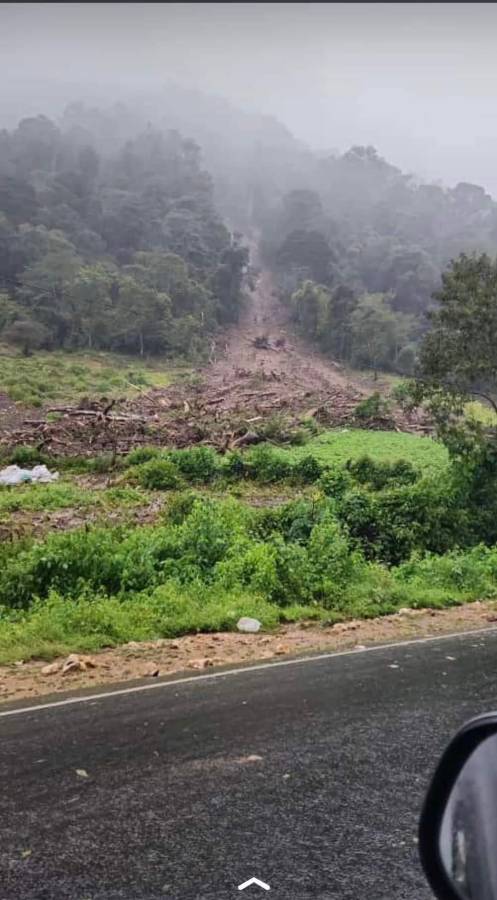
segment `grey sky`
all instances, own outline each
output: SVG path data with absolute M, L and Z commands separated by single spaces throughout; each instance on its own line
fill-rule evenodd
M 0 73 L 3 88 L 0 112 L 11 117 L 42 111 L 46 91 L 59 103 L 70 98 L 78 82 L 92 83 L 94 96 L 98 85 L 140 86 L 170 78 L 221 94 L 241 105 L 276 115 L 299 137 L 315 147 L 345 149 L 355 143 L 372 144 L 392 162 L 409 171 L 450 184 L 463 179 L 481 183 L 497 197 L 497 4 L 352 3 L 114 4 L 28 4 L 0 3 Z M 27 92 L 19 109 L 20 82 L 34 79 L 38 84 Z

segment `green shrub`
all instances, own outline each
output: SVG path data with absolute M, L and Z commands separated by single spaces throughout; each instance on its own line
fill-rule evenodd
M 227 476 L 236 479 L 242 479 L 249 474 L 249 469 L 242 454 L 238 451 L 232 451 L 226 455 L 223 464 L 223 469 Z
M 25 445 L 18 445 L 10 454 L 10 464 L 16 464 L 21 467 L 26 467 L 30 468 L 36 465 L 41 464 L 46 462 L 46 458 L 38 448 Z
M 456 542 L 475 540 L 474 520 L 466 517 L 461 486 L 450 477 L 425 479 L 375 492 L 351 486 L 349 473 L 343 473 L 350 486 L 339 496 L 295 500 L 278 508 L 253 510 L 233 500 L 216 501 L 188 491 L 170 498 L 164 524 L 152 526 L 93 527 L 51 534 L 45 539 L 0 544 L 0 659 L 16 659 L 79 648 L 88 649 L 129 640 L 143 640 L 201 629 L 234 628 L 240 615 L 254 615 L 267 625 L 313 612 L 331 622 L 344 617 L 383 615 L 404 606 L 446 606 L 479 597 L 497 596 L 497 549 L 480 545 L 461 551 Z M 133 502 L 142 498 L 139 490 L 116 488 L 100 493 L 110 502 Z M 39 486 L 39 498 L 57 487 L 59 503 L 67 501 L 72 485 Z M 142 467 L 171 460 L 152 459 Z M 36 490 L 22 495 L 35 498 Z
M 190 514 L 196 501 L 200 499 L 199 495 L 193 491 L 183 491 L 173 496 L 172 495 L 164 514 L 164 518 L 167 523 L 175 525 L 181 525 Z
M 363 420 L 374 419 L 384 417 L 390 413 L 390 406 L 388 402 L 382 398 L 379 392 L 375 392 L 358 403 L 354 411 L 356 418 Z
M 305 456 L 293 465 L 292 479 L 298 482 L 307 483 L 313 483 L 318 481 L 323 471 L 323 467 L 315 457 L 311 455 Z
M 359 551 L 351 549 L 349 542 L 340 525 L 331 514 L 327 513 L 319 523 L 315 525 L 311 533 L 308 546 L 308 555 L 311 572 L 311 592 L 312 598 L 322 602 L 325 607 L 330 606 L 337 601 L 347 586 L 360 579 L 364 572 L 365 568 L 364 558 Z
M 351 486 L 351 479 L 348 474 L 343 468 L 333 467 L 329 467 L 324 470 L 319 481 L 319 488 L 327 497 L 340 499 Z
M 136 466 L 134 470 L 134 475 L 143 487 L 150 490 L 174 490 L 179 488 L 183 485 L 183 480 L 177 467 L 170 459 L 164 459 L 156 458 Z
M 399 460 L 395 462 L 377 462 L 367 455 L 363 455 L 357 459 L 347 461 L 346 468 L 354 479 L 361 484 L 366 484 L 375 490 L 381 490 L 390 485 L 412 484 L 418 479 L 419 475 L 413 465 L 408 460 Z
M 141 465 L 154 459 L 162 453 L 160 447 L 150 446 L 140 447 L 135 449 L 126 455 L 124 461 L 127 466 Z
M 458 545 L 463 545 L 471 541 L 466 512 L 458 503 L 457 495 L 453 489 L 449 479 L 430 479 L 426 478 L 415 483 L 391 488 L 372 494 L 358 488 L 347 492 L 340 500 L 337 509 L 338 518 L 345 524 L 351 536 L 358 541 L 367 558 L 379 560 L 389 565 L 396 565 L 407 559 L 414 550 L 425 550 L 442 553 Z
M 282 453 L 274 451 L 268 446 L 262 444 L 249 451 L 245 455 L 245 461 L 248 473 L 250 477 L 259 482 L 265 484 L 274 483 L 289 478 L 292 474 L 293 467 L 290 461 L 284 457 Z
M 177 574 L 182 581 L 194 578 L 198 575 L 209 576 L 213 567 L 224 557 L 229 550 L 245 532 L 252 515 L 251 511 L 232 499 L 220 502 L 199 499 L 194 502 L 190 513 L 178 529 L 178 544 L 181 555 L 181 565 Z
M 200 483 L 206 483 L 211 481 L 219 474 L 220 466 L 216 453 L 211 448 L 198 446 L 193 448 L 170 451 L 167 456 L 172 460 L 182 474 L 187 480 Z
M 102 454 L 87 461 L 87 470 L 95 474 L 105 474 L 111 471 L 119 465 L 114 454 L 110 453 L 102 453 Z

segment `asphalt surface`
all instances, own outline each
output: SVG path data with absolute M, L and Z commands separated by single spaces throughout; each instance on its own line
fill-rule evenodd
M 221 900 L 238 897 L 347 900 L 427 900 L 431 895 L 420 869 L 415 842 L 419 809 L 435 759 L 456 728 L 470 716 L 497 707 L 497 632 L 387 648 L 194 680 L 146 691 L 0 717 L 0 900 Z M 269 894 L 254 886 L 240 894 L 238 884 L 254 876 L 270 884 Z

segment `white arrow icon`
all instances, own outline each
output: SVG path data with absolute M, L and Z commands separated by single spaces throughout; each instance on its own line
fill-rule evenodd
M 239 885 L 237 889 L 241 891 L 250 886 L 256 885 L 262 888 L 263 890 L 268 891 L 270 890 L 270 886 L 262 881 L 254 877 L 249 880 Z

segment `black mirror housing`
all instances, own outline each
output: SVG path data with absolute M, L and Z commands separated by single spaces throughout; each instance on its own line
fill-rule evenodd
M 448 874 L 441 855 L 441 834 L 443 818 L 456 783 L 464 767 L 480 745 L 490 737 L 497 735 L 497 712 L 479 715 L 465 724 L 456 734 L 442 755 L 431 781 L 422 809 L 419 826 L 419 851 L 422 865 L 428 881 L 436 896 L 442 900 L 464 900 L 464 894 L 459 892 Z M 497 820 L 495 826 L 497 835 Z M 486 894 L 485 897 L 494 895 Z M 474 900 L 479 900 L 477 895 Z

